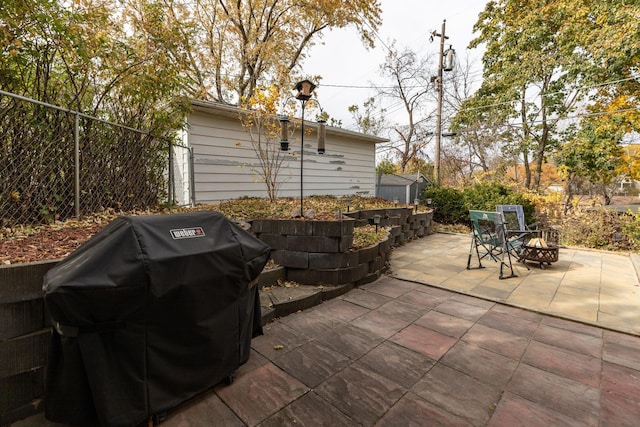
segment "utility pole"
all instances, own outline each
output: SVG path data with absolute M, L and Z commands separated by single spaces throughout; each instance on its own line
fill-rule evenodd
M 446 20 L 443 20 L 441 31 L 441 33 L 433 32 L 431 38 L 435 36 L 440 37 L 439 63 L 438 70 L 438 74 L 435 78 L 437 85 L 437 115 L 436 119 L 435 144 L 434 180 L 434 185 L 439 186 L 441 182 L 440 169 L 441 145 L 441 139 L 442 133 L 441 129 L 442 113 L 443 83 L 443 61 L 445 40 L 449 38 L 445 34 L 445 28 Z

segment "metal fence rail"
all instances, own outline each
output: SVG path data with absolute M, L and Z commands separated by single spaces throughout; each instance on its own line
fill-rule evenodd
M 176 144 L 166 139 L 154 136 L 144 131 L 116 124 L 80 113 L 5 92 L 0 91 L 0 205 L 1 225 L 5 227 L 40 224 L 100 212 L 110 208 L 125 211 L 154 208 L 162 203 L 175 202 L 175 178 L 184 178 L 174 173 L 185 157 L 176 160 Z

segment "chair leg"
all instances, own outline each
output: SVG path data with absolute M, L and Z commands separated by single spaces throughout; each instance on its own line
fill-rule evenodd
M 511 265 L 509 266 L 510 270 L 510 275 L 505 277 L 503 271 L 503 269 L 506 264 L 504 261 L 502 261 L 500 267 L 500 272 L 499 279 L 501 279 L 501 280 L 510 278 L 519 277 L 514 273 L 513 266 Z
M 481 263 L 481 258 L 478 250 L 478 246 L 475 240 L 476 239 L 472 240 L 470 248 L 468 258 L 466 270 L 472 269 L 471 264 L 471 259 L 472 261 L 474 247 L 475 247 L 476 257 L 477 255 L 479 266 L 474 268 L 482 269 L 480 268 L 485 268 Z
M 522 248 L 514 245 L 510 242 L 506 242 L 509 248 L 509 252 L 513 255 L 513 258 L 518 262 L 523 264 L 527 270 L 531 270 L 530 269 L 525 260 L 522 256 Z
M 502 258 L 500 261 L 500 270 L 499 279 L 501 280 L 515 277 L 519 277 L 514 273 L 513 265 L 511 260 L 511 256 L 509 251 L 505 249 L 505 251 L 508 261 L 508 265 L 510 269 L 510 275 L 505 277 L 504 274 L 504 267 L 506 264 L 504 260 L 504 253 L 503 254 Z
M 466 268 L 467 270 L 472 269 L 481 269 L 486 267 L 481 264 L 481 258 L 479 254 L 479 252 L 477 252 L 478 263 L 478 267 L 471 267 L 471 262 L 473 255 L 472 253 L 469 253 L 468 258 L 467 266 Z

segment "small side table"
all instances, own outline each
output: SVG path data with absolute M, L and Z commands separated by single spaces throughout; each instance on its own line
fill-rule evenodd
M 558 261 L 559 249 L 558 245 L 550 245 L 546 248 L 540 247 L 524 245 L 519 261 L 525 262 L 530 261 L 539 262 L 540 268 L 544 270 L 544 264 L 547 263 L 549 265 L 554 262 Z

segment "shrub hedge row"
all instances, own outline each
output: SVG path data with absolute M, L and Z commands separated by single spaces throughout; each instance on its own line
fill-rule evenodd
M 518 193 L 503 185 L 494 183 L 479 183 L 461 190 L 445 187 L 427 187 L 422 196 L 423 203 L 431 198 L 431 205 L 436 208 L 433 215 L 433 221 L 443 224 L 469 224 L 469 210 L 478 210 L 495 211 L 497 205 L 522 205 L 524 209 L 526 222 L 531 223 L 535 222 L 535 207 L 533 203 L 525 198 L 523 194 Z

